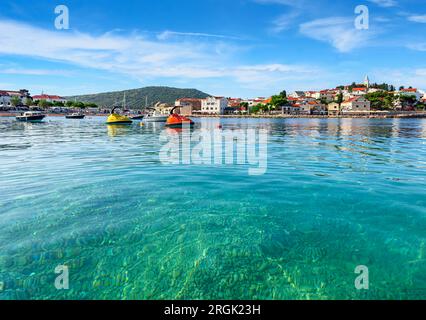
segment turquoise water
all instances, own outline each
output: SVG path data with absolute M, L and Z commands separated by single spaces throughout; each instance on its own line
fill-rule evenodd
M 75 120 L 49 118 L 42 124 L 17 123 L 12 118 L 0 118 L 0 299 L 426 299 L 426 119 L 294 119 L 282 120 L 260 119 L 198 119 L 195 127 L 233 129 L 262 128 L 268 131 L 267 172 L 260 176 L 249 176 L 246 165 L 164 165 L 159 161 L 161 124 L 107 128 L 102 118 Z M 69 290 L 57 290 L 54 286 L 57 265 L 69 266 Z M 369 267 L 369 290 L 357 290 L 354 285 L 358 264 Z

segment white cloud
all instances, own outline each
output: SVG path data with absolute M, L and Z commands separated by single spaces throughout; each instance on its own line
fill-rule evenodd
M 288 29 L 294 26 L 296 18 L 300 16 L 299 12 L 294 11 L 289 13 L 283 14 L 273 21 L 273 26 L 272 31 L 278 33 Z
M 224 39 L 237 40 L 241 38 L 230 36 L 204 33 L 188 32 L 180 32 L 165 30 L 167 31 L 162 32 L 157 35 L 158 40 L 167 40 L 172 38 L 183 37 L 208 38 L 213 38 Z
M 372 39 L 375 34 L 371 29 L 367 30 L 359 30 L 354 27 L 354 18 L 338 17 L 333 17 L 331 18 L 326 18 L 314 20 L 300 25 L 300 32 L 304 35 L 313 39 L 329 43 L 334 47 L 341 52 L 349 52 L 356 48 L 359 48 L 368 45 L 370 39 Z
M 141 81 L 156 80 L 161 79 L 165 82 L 169 80 L 191 83 L 196 79 L 207 81 L 213 79 L 217 82 L 223 80 L 230 86 L 246 88 L 264 87 L 271 91 L 276 86 L 284 86 L 280 81 L 289 80 L 295 85 L 294 81 L 305 81 L 318 77 L 314 67 L 279 64 L 268 64 L 250 65 L 235 63 L 239 58 L 236 54 L 241 50 L 238 46 L 215 37 L 191 39 L 192 37 L 206 34 L 191 33 L 188 37 L 181 34 L 167 42 L 167 37 L 175 34 L 163 34 L 160 40 L 156 38 L 151 39 L 136 33 L 123 35 L 115 33 L 108 33 L 96 36 L 79 32 L 69 32 L 48 30 L 17 22 L 0 20 L 0 30 L 5 30 L 0 39 L 0 55 L 26 56 L 31 58 L 44 59 L 51 61 L 56 61 L 90 69 L 101 70 L 122 74 Z M 3 68 L 4 72 L 18 74 L 47 75 L 61 72 L 34 68 L 25 71 L 23 67 Z M 38 43 L 29 48 L 29 43 Z
M 67 70 L 62 70 L 40 69 L 22 69 L 12 68 L 8 68 L 6 69 L 0 69 L 0 74 L 21 75 L 45 76 L 47 75 L 50 76 L 54 75 L 59 76 L 68 76 L 72 74 L 73 73 Z
M 368 0 L 368 1 L 373 3 L 379 6 L 384 7 L 393 7 L 398 5 L 397 1 L 395 0 Z
M 406 45 L 406 47 L 412 50 L 419 51 L 426 51 L 426 42 L 421 42 L 417 43 L 410 43 Z
M 420 23 L 426 23 L 426 15 L 413 15 L 406 18 L 410 21 Z

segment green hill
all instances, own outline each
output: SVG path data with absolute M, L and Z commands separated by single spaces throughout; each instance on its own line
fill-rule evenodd
M 94 103 L 102 107 L 110 107 L 114 105 L 122 105 L 124 94 L 126 94 L 126 105 L 132 109 L 144 108 L 146 99 L 148 99 L 148 106 L 151 106 L 158 102 L 174 104 L 175 100 L 181 98 L 204 98 L 209 95 L 196 89 L 183 89 L 167 87 L 146 87 L 144 88 L 134 89 L 122 91 L 112 92 L 66 97 L 67 100 L 75 100 L 87 103 Z

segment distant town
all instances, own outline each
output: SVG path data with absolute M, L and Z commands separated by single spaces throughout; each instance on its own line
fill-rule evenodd
M 425 111 L 426 101 L 426 93 L 413 87 L 402 87 L 396 88 L 392 85 L 371 83 L 367 75 L 361 84 L 342 85 L 332 89 L 326 89 L 318 91 L 297 91 L 290 93 L 284 91 L 271 97 L 259 97 L 251 99 L 212 96 L 201 99 L 188 97 L 177 99 L 174 106 L 160 101 L 150 106 L 162 114 L 168 114 L 172 108 L 176 106 L 180 107 L 180 114 L 188 116 L 253 115 L 290 115 L 298 116 L 319 115 L 323 116 L 366 115 L 377 113 Z M 87 103 L 79 101 L 73 101 L 57 95 L 42 94 L 32 96 L 28 90 L 23 89 L 18 91 L 0 90 L 0 112 L 5 113 L 33 110 L 42 111 L 54 114 L 64 114 L 78 111 L 90 114 L 105 114 L 111 111 L 112 106 L 99 106 L 94 103 Z M 132 110 L 122 105 L 124 112 L 136 114 L 142 113 L 144 109 Z

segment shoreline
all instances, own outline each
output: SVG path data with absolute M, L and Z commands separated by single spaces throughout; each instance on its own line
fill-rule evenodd
M 357 114 L 352 115 L 348 114 L 344 115 L 285 115 L 224 115 L 195 115 L 189 116 L 195 118 L 248 118 L 259 119 L 263 118 L 268 119 L 296 119 L 300 118 L 313 119 L 335 119 L 356 118 L 375 119 L 398 118 L 426 118 L 426 112 L 421 112 L 419 113 L 405 113 L 383 114 L 367 114 L 363 115 Z
M 302 118 L 311 119 L 340 119 L 351 118 L 371 119 L 404 118 L 426 118 L 426 111 L 424 112 L 409 112 L 381 113 L 359 114 L 330 115 L 301 115 L 279 114 L 269 115 L 265 114 L 261 115 L 192 115 L 188 117 L 197 118 L 224 118 L 224 119 L 228 118 L 233 119 L 231 118 L 263 119 L 304 119 Z M 0 118 L 11 117 L 15 117 L 20 113 L 0 113 Z M 86 117 L 108 117 L 108 114 L 87 114 Z M 67 114 L 45 114 L 49 117 L 65 117 Z

